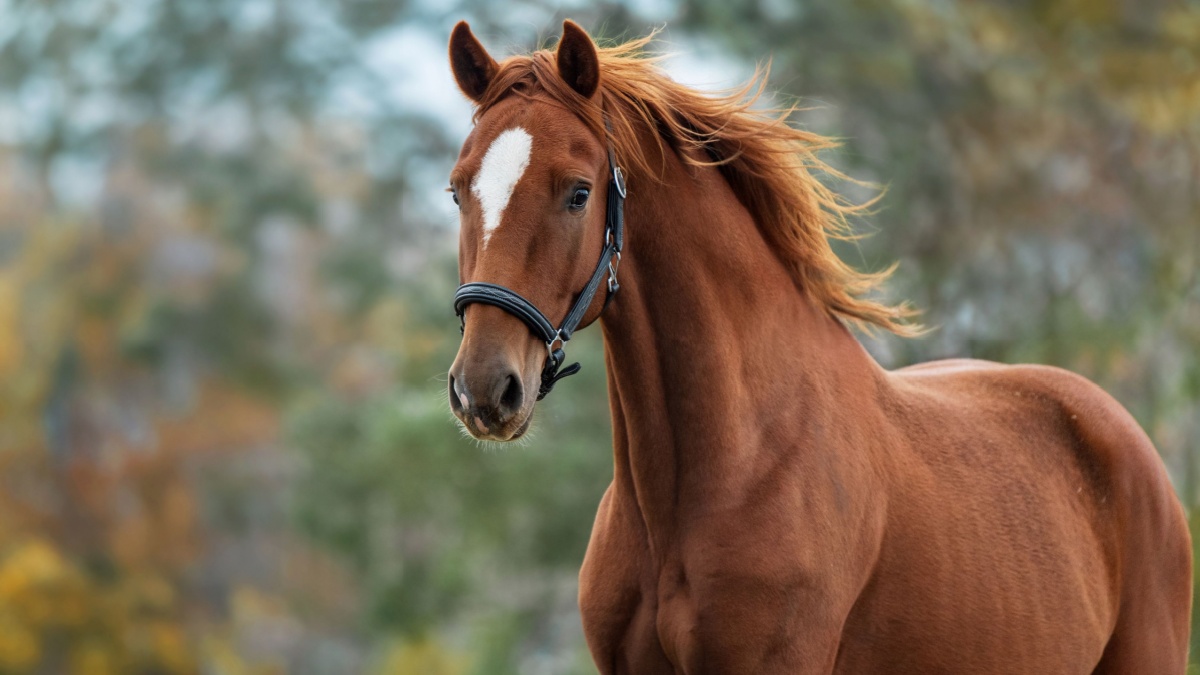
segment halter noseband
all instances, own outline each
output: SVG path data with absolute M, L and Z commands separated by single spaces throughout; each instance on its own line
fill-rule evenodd
M 548 356 L 542 372 L 537 400 L 542 400 L 559 380 L 580 371 L 580 363 L 574 363 L 559 371 L 565 359 L 564 345 L 570 339 L 592 302 L 607 271 L 607 294 L 604 305 L 605 309 L 618 289 L 617 274 L 623 243 L 623 208 L 626 191 L 625 179 L 621 168 L 616 165 L 614 152 L 610 142 L 608 149 L 608 158 L 610 173 L 606 209 L 605 243 L 594 272 L 557 329 L 537 307 L 519 294 L 500 285 L 482 282 L 463 283 L 457 290 L 454 299 L 455 314 L 460 318 L 460 333 L 465 327 L 465 310 L 468 305 L 476 303 L 494 305 L 522 320 L 537 337 L 545 342 Z

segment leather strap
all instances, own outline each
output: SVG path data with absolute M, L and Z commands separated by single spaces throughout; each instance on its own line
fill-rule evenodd
M 455 294 L 454 303 L 455 312 L 460 318 L 464 316 L 466 306 L 475 303 L 487 304 L 496 306 L 519 318 L 544 342 L 550 342 L 555 338 L 556 332 L 551 323 L 534 305 L 518 294 L 498 285 L 482 282 L 475 282 L 461 285 Z

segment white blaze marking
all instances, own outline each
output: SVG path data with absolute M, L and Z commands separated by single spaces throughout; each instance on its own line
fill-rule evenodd
M 504 131 L 495 138 L 484 157 L 479 171 L 471 186 L 471 191 L 480 201 L 483 211 L 483 243 L 485 247 L 492 232 L 500 225 L 503 213 L 519 180 L 529 164 L 532 146 L 532 136 L 520 126 Z

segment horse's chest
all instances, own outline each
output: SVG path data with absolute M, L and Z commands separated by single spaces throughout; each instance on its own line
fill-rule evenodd
M 789 643 L 799 627 L 797 612 L 805 603 L 794 587 L 769 569 L 757 568 L 741 556 L 735 561 L 707 554 L 699 565 L 676 549 L 652 552 L 636 520 L 621 518 L 605 496 L 580 577 L 580 606 L 586 638 L 602 674 L 633 673 L 650 675 L 719 672 L 753 672 L 752 663 L 758 663 L 775 645 Z
M 641 559 L 637 565 L 589 553 L 588 561 L 581 575 L 580 607 L 586 636 L 603 674 L 618 673 L 673 674 L 687 671 L 672 664 L 684 664 L 695 650 L 695 606 L 685 589 L 672 582 L 661 582 L 647 559 Z
M 607 577 L 584 579 L 583 583 L 606 591 L 581 594 L 584 627 L 594 654 L 602 655 L 597 662 L 612 664 L 610 669 L 601 668 L 601 673 L 672 674 L 670 675 L 755 672 L 755 664 L 769 663 L 781 673 L 798 660 L 832 658 L 832 654 L 808 653 L 802 639 L 805 618 L 803 593 L 771 576 L 730 569 L 727 582 L 717 583 L 710 578 L 702 582 L 688 577 L 680 563 L 665 563 L 654 567 L 640 566 L 626 575 L 611 574 L 622 566 L 609 567 Z M 814 629 L 819 634 L 828 626 Z
M 676 672 L 662 649 L 657 632 L 658 605 L 656 583 L 651 570 L 651 558 L 645 535 L 637 519 L 616 503 L 619 499 L 610 487 L 601 502 L 586 556 L 580 572 L 580 609 L 586 639 L 602 675 L 621 673 L 672 674 Z

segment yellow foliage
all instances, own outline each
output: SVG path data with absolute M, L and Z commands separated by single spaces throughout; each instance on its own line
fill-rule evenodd
M 190 673 L 196 671 L 196 665 L 188 643 L 187 637 L 179 626 L 168 622 L 156 622 L 151 629 L 153 651 L 156 657 L 156 661 L 169 673 Z
M 285 607 L 281 600 L 252 586 L 238 586 L 231 595 L 230 600 L 232 618 L 235 623 L 253 623 L 266 619 L 274 618 L 286 614 Z
M 1162 134 L 1167 134 L 1185 129 L 1200 120 L 1200 77 L 1193 81 L 1181 84 L 1176 87 L 1164 87 L 1159 89 L 1134 91 L 1122 98 L 1123 106 L 1128 115 L 1151 132 Z
M 72 675 L 105 675 L 132 672 L 157 672 L 184 675 L 198 672 L 197 658 L 183 628 L 172 619 L 179 601 L 176 589 L 164 578 L 148 571 L 130 575 L 117 583 L 93 581 L 77 569 L 46 541 L 34 539 L 13 546 L 0 563 L 0 673 L 29 673 L 42 666 L 49 636 L 57 641 L 66 636 L 67 671 Z
M 58 600 L 64 596 L 72 575 L 66 563 L 56 550 L 44 541 L 34 539 L 19 546 L 0 563 L 0 605 L 29 623 L 35 625 L 59 623 Z
M 203 655 L 206 666 L 206 672 L 218 673 L 222 675 L 273 675 L 284 672 L 281 668 L 272 665 L 250 664 L 243 658 L 227 636 L 208 636 L 203 641 Z
M 224 638 L 210 637 L 204 641 L 204 651 L 205 659 L 212 671 L 224 675 L 250 675 L 253 671 L 238 654 L 236 649 Z
M 0 377 L 5 377 L 11 375 L 21 361 L 23 349 L 18 319 L 19 307 L 19 296 L 16 282 L 13 275 L 0 273 Z
M 170 621 L 153 619 L 133 623 L 125 632 L 123 641 L 129 652 L 129 656 L 137 672 L 171 673 L 181 675 L 197 672 L 196 658 L 192 651 L 186 634 L 180 626 Z
M 396 641 L 388 649 L 380 666 L 376 671 L 377 675 L 459 675 L 468 671 L 468 660 L 462 655 L 451 650 L 439 641 L 429 638 L 413 642 Z
M 160 576 L 151 574 L 143 574 L 131 578 L 127 585 L 127 593 L 139 609 L 144 611 L 165 612 L 175 605 L 177 598 L 176 590 L 173 586 Z
M 1007 55 L 1023 49 L 1021 29 L 1013 20 L 1010 13 L 999 7 L 981 3 L 977 5 L 964 5 L 962 11 L 967 15 L 969 27 L 979 47 L 988 54 Z M 943 26 L 941 34 L 945 35 Z
M 37 634 L 23 623 L 6 613 L 0 613 L 0 672 L 27 672 L 37 665 L 41 658 L 41 646 Z
M 121 659 L 114 649 L 114 645 L 105 641 L 92 638 L 77 641 L 71 646 L 68 657 L 69 672 L 73 675 L 117 675 L 122 672 Z
M 1181 6 L 1168 9 L 1162 12 L 1158 20 L 1160 31 L 1179 45 L 1190 47 L 1194 50 L 1200 45 L 1200 8 L 1185 6 Z

